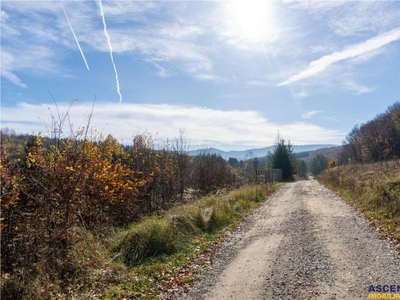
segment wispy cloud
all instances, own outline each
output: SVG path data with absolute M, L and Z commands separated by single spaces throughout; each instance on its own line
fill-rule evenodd
M 165 70 L 165 74 L 173 75 L 180 74 L 185 74 L 197 78 L 201 77 L 205 74 L 212 75 L 213 71 L 213 61 L 207 56 L 207 52 L 211 51 L 208 47 L 196 45 L 194 42 L 170 39 L 156 35 L 155 37 L 150 31 L 113 31 L 115 52 L 128 53 L 134 51 L 140 53 L 147 62 L 161 66 Z M 219 78 L 214 75 L 214 79 L 219 80 Z M 161 70 L 156 66 L 159 72 Z M 211 77 L 206 79 L 212 79 Z
M 230 99 L 239 98 L 240 96 L 240 94 L 235 94 L 231 93 L 233 94 L 223 94 L 219 96 L 215 97 L 217 98 L 222 99 Z
M 1 76 L 5 78 L 11 82 L 12 83 L 22 88 L 27 88 L 27 85 L 20 80 L 15 74 L 8 70 L 2 68 L 1 71 Z
M 12 55 L 9 52 L 5 51 L 1 51 L 1 59 L 2 63 L 1 70 L 1 76 L 5 78 L 14 84 L 20 87 L 25 88 L 27 87 L 25 83 L 24 84 L 18 76 L 17 78 L 17 75 L 13 73 L 14 66 L 14 59 Z
M 200 80 L 217 81 L 226 81 L 221 77 L 213 74 L 207 73 L 203 73 L 195 75 L 196 78 Z
M 113 50 L 111 42 L 107 29 L 107 27 L 104 14 L 101 0 L 98 0 L 100 10 L 103 24 L 104 33 L 107 39 L 111 61 L 113 65 L 114 71 L 115 72 L 116 84 L 117 92 L 119 96 L 119 102 L 121 105 L 122 101 L 122 95 L 120 91 L 120 86 L 118 74 L 114 60 L 113 54 Z
M 355 91 L 357 95 L 360 95 L 365 93 L 369 93 L 374 91 L 374 89 L 366 86 L 361 85 L 355 82 L 350 80 L 351 81 L 346 81 L 343 83 L 344 87 L 350 90 Z
M 2 3 L 1 18 L 2 60 L 2 77 L 16 85 L 25 88 L 27 85 L 23 82 L 27 76 L 52 76 L 52 78 L 63 78 L 72 77 L 72 73 L 70 69 L 71 65 L 63 65 L 63 60 L 67 57 L 65 48 L 72 48 L 77 46 L 69 42 L 70 31 L 66 29 L 65 16 L 59 3 L 44 1 L 35 2 L 29 1 L 7 1 Z M 78 28 L 86 28 L 87 19 L 78 18 L 83 15 L 87 16 L 87 4 L 80 2 L 76 2 L 75 8 L 72 14 L 68 15 L 70 22 L 84 24 Z M 52 26 L 48 26 L 49 18 L 51 14 Z M 70 3 L 66 3 L 66 8 L 70 6 Z
M 321 110 L 314 110 L 312 111 L 308 111 L 304 113 L 303 113 L 301 117 L 305 119 L 309 119 L 322 112 Z
M 204 32 L 203 29 L 198 26 L 189 25 L 185 26 L 181 24 L 171 24 L 171 25 L 167 27 L 163 26 L 159 29 L 158 33 L 162 36 L 166 36 L 175 39 L 193 39 Z
M 299 144 L 318 143 L 339 143 L 343 139 L 344 133 L 314 125 L 309 123 L 299 122 L 281 125 L 271 122 L 257 112 L 253 111 L 219 110 L 195 106 L 183 106 L 164 104 L 129 104 L 125 103 L 117 106 L 112 104 L 97 104 L 95 108 L 95 114 L 91 125 L 100 130 L 106 135 L 110 133 L 123 143 L 131 143 L 132 135 L 147 131 L 161 139 L 172 138 L 178 134 L 180 128 L 186 128 L 188 142 L 192 145 L 214 145 L 226 150 L 268 146 L 274 143 L 278 130 L 293 143 Z M 25 132 L 30 133 L 40 131 L 46 134 L 46 128 L 40 120 L 49 120 L 48 106 L 54 111 L 54 104 L 48 104 L 34 105 L 20 102 L 16 107 L 11 108 L 7 107 L 2 108 L 2 126 L 14 128 L 21 133 Z M 85 126 L 87 113 L 92 103 L 81 103 L 77 102 L 70 113 L 71 121 L 76 129 L 81 126 Z M 61 112 L 66 111 L 69 104 L 58 103 Z
M 73 28 L 66 11 L 63 5 L 62 4 L 63 11 L 64 13 L 70 28 L 76 43 L 78 48 L 80 52 L 84 62 L 88 71 L 90 70 L 84 54 L 77 38 Z
M 351 36 L 358 35 L 362 33 L 371 33 L 382 32 L 394 27 L 393 24 L 399 24 L 400 13 L 396 7 L 398 3 L 395 1 L 350 1 L 343 7 L 334 12 L 331 11 L 326 13 L 332 14 L 329 20 L 329 25 L 337 35 L 344 36 Z
M 309 97 L 311 95 L 308 91 L 303 88 L 302 89 L 300 92 L 296 93 L 293 94 L 294 97 L 299 99 L 303 99 Z
M 9 20 L 9 15 L 3 10 L 0 11 L 1 23 L 1 29 L 2 35 L 19 36 L 20 34 L 20 32 L 8 24 Z
M 14 84 L 23 88 L 28 87 L 21 78 L 19 74 L 22 71 L 37 75 L 48 74 L 56 75 L 62 78 L 68 77 L 63 70 L 58 69 L 54 62 L 56 59 L 56 54 L 53 49 L 35 45 L 30 45 L 23 47 L 11 48 L 7 46 L 3 46 L 1 50 L 1 76 Z
M 285 0 L 284 3 L 289 7 L 293 9 L 300 9 L 306 11 L 308 15 L 318 20 L 322 20 L 336 35 L 349 37 L 352 36 L 358 36 L 366 34 L 374 34 L 386 31 L 396 26 L 399 26 L 400 14 L 397 1 L 357 1 L 351 0 L 319 1 L 299 1 Z
M 117 63 L 114 59 L 115 53 L 123 53 L 130 56 L 134 56 L 153 65 L 157 76 L 166 77 L 181 75 L 188 75 L 194 78 L 220 81 L 221 77 L 217 76 L 213 69 L 213 61 L 210 57 L 213 52 L 214 45 L 209 43 L 205 44 L 200 40 L 209 28 L 205 28 L 202 23 L 198 23 L 188 16 L 194 15 L 200 19 L 199 12 L 194 13 L 190 6 L 185 10 L 178 7 L 183 4 L 159 2 L 138 3 L 140 2 L 113 1 L 102 3 L 100 0 L 96 8 L 88 1 L 65 1 L 64 5 L 67 15 L 62 10 L 60 4 L 48 1 L 34 2 L 16 2 L 8 1 L 3 4 L 1 27 L 2 27 L 2 40 L 7 41 L 13 58 L 20 48 L 26 50 L 26 40 L 30 45 L 43 48 L 46 53 L 56 52 L 58 56 L 49 56 L 44 59 L 44 66 L 50 61 L 55 70 L 63 70 L 64 74 L 69 72 L 62 64 L 66 51 L 58 51 L 67 47 L 72 49 L 68 36 L 72 32 L 82 56 L 85 62 L 84 52 L 81 46 L 84 42 L 94 52 L 109 52 L 115 75 L 118 94 L 121 102 L 122 97 Z M 12 82 L 17 82 L 21 68 L 13 68 L 17 65 L 13 63 L 3 77 L 7 76 Z M 43 71 L 42 75 L 46 75 L 40 63 L 33 63 L 33 57 L 29 65 L 25 63 L 24 70 L 34 69 Z M 99 7 L 103 24 L 102 31 L 97 25 L 97 15 L 93 10 Z M 53 17 L 54 22 L 53 26 L 47 26 L 48 14 Z M 65 31 L 65 18 L 69 21 L 70 31 Z M 135 26 L 125 26 L 131 22 L 135 22 Z M 111 20 L 113 27 L 106 27 Z M 74 24 L 79 24 L 79 26 L 70 26 Z
M 167 77 L 171 77 L 173 73 L 169 72 L 166 68 L 162 67 L 159 63 L 149 61 L 156 67 L 157 70 L 156 73 L 159 77 L 165 78 Z
M 364 42 L 351 46 L 344 50 L 339 52 L 335 52 L 329 55 L 324 56 L 321 58 L 310 63 L 308 68 L 298 74 L 292 76 L 288 79 L 278 84 L 278 86 L 282 86 L 286 85 L 315 76 L 329 68 L 333 64 L 349 59 L 357 57 L 378 49 L 387 45 L 400 39 L 400 28 L 395 28 L 395 29 L 367 40 Z
M 247 81 L 246 84 L 252 86 L 257 86 L 260 87 L 269 85 L 265 82 L 257 80 L 250 80 L 252 81 Z

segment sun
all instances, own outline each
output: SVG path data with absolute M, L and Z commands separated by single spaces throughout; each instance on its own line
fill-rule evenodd
M 273 1 L 263 0 L 237 0 L 235 1 L 227 2 L 226 13 L 227 21 L 230 27 L 230 32 L 241 39 L 255 42 L 275 39 L 277 32 L 275 25 L 274 27 L 273 12 Z

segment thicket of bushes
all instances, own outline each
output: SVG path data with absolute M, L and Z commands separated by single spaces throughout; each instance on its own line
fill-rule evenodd
M 62 298 L 75 295 L 96 293 L 95 299 L 108 287 L 120 282 L 130 271 L 120 264 L 114 264 L 112 260 L 119 261 L 130 268 L 150 257 L 175 254 L 183 249 L 197 237 L 213 232 L 237 220 L 242 214 L 275 190 L 276 186 L 269 185 L 216 196 L 210 196 L 199 202 L 198 195 L 228 187 L 232 182 L 232 174 L 236 175 L 236 184 L 240 183 L 243 173 L 233 168 L 219 156 L 202 154 L 192 157 L 188 156 L 181 141 L 172 146 L 167 143 L 162 149 L 156 150 L 150 137 L 146 134 L 135 136 L 131 147 L 122 147 L 112 136 L 89 139 L 83 130 L 72 138 L 59 139 L 36 136 L 25 137 L 25 144 L 18 143 L 16 136 L 2 135 L 1 162 L 1 230 L 2 298 Z M 176 207 L 168 214 L 160 213 L 172 206 Z M 150 283 L 140 281 L 137 286 L 145 286 Z M 96 278 L 105 279 L 101 285 Z M 188 202 L 188 206 L 175 205 Z M 119 294 L 111 289 L 110 294 Z M 115 230 L 120 232 L 113 238 Z M 86 286 L 88 280 L 93 287 Z M 99 242 L 104 239 L 112 242 Z M 134 222 L 128 229 L 123 229 Z
M 200 155 L 192 158 L 188 156 L 182 139 L 178 140 L 172 147 L 167 141 L 162 149 L 155 150 L 151 137 L 146 134 L 135 136 L 131 147 L 122 147 L 112 135 L 105 138 L 89 138 L 87 132 L 82 130 L 67 138 L 56 137 L 26 136 L 25 143 L 18 143 L 18 137 L 1 134 L 1 141 L 1 245 L 2 291 L 11 281 L 16 289 L 28 282 L 32 282 L 43 275 L 54 281 L 63 281 L 76 272 L 76 267 L 68 257 L 70 249 L 79 241 L 79 228 L 83 227 L 97 235 L 105 234 L 110 228 L 124 226 L 146 215 L 166 209 L 176 203 L 185 201 L 187 191 L 198 190 L 205 193 L 230 185 L 232 178 L 232 169 L 223 158 L 215 155 Z

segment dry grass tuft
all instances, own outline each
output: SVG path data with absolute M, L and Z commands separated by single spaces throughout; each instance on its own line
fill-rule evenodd
M 400 241 L 400 160 L 367 164 L 355 164 L 342 166 L 327 170 L 319 177 L 320 181 L 337 192 L 353 205 L 364 213 L 374 226 L 380 229 L 381 233 L 386 236 Z

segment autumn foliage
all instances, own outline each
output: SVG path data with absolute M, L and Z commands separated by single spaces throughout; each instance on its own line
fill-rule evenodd
M 360 126 L 356 125 L 346 137 L 337 164 L 333 161 L 329 163 L 329 168 L 322 173 L 319 180 L 330 188 L 334 190 L 365 214 L 371 223 L 376 226 L 378 231 L 390 239 L 394 238 L 393 242 L 398 244 L 400 240 L 400 142 L 400 102 L 396 102 L 383 113 L 378 115 L 373 119 Z
M 65 281 L 76 273 L 75 266 L 69 262 L 69 251 L 79 240 L 78 229 L 83 227 L 98 235 L 102 235 L 112 228 L 124 226 L 146 215 L 166 209 L 176 203 L 184 200 L 185 191 L 189 189 L 207 192 L 229 185 L 231 181 L 231 168 L 223 159 L 214 155 L 202 155 L 192 158 L 188 156 L 181 141 L 172 146 L 167 141 L 161 149 L 155 149 L 151 136 L 145 133 L 134 137 L 132 146 L 121 146 L 113 136 L 89 138 L 82 129 L 71 138 L 45 138 L 40 135 L 26 138 L 22 152 L 9 158 L 10 147 L 7 136 L 2 136 L 1 163 L 1 237 L 2 277 L 7 274 L 9 280 L 2 280 L 2 288 L 18 296 L 18 287 L 43 275 L 53 280 Z M 12 288 L 3 285 L 12 284 Z
M 400 158 L 400 102 L 396 102 L 387 109 L 385 113 L 377 115 L 374 119 L 360 125 L 356 125 L 347 136 L 343 144 L 343 148 L 339 160 L 343 163 L 359 163 L 385 161 Z

